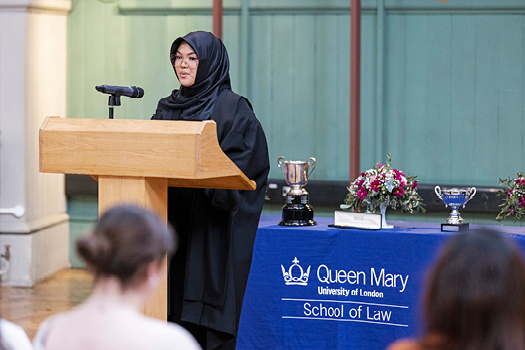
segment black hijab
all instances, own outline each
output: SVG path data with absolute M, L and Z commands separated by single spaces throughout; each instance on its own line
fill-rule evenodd
M 196 31 L 176 39 L 171 46 L 170 57 L 176 53 L 180 45 L 183 41 L 189 44 L 198 56 L 199 61 L 196 78 L 193 85 L 189 87 L 180 86 L 180 89 L 173 90 L 171 95 L 159 101 L 157 113 L 160 110 L 170 110 L 176 112 L 172 119 L 194 120 L 198 121 L 210 119 L 217 98 L 223 89 L 231 89 L 230 85 L 229 68 L 229 58 L 225 47 L 221 40 L 211 33 L 203 31 Z

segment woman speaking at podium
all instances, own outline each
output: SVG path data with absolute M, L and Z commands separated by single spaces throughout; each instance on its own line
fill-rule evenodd
M 255 191 L 179 188 L 168 188 L 168 219 L 175 228 L 180 238 L 179 250 L 170 263 L 168 295 L 168 320 L 179 323 L 188 329 L 205 349 L 234 349 L 235 345 L 243 298 L 250 266 L 255 236 L 263 204 L 269 169 L 268 149 L 263 129 L 255 116 L 248 100 L 232 92 L 230 84 L 228 54 L 221 40 L 209 32 L 197 31 L 176 39 L 171 46 L 170 59 L 181 86 L 165 98 L 160 99 L 153 119 L 198 121 L 213 120 L 217 123 L 217 135 L 221 149 L 248 178 L 256 181 L 257 187 Z

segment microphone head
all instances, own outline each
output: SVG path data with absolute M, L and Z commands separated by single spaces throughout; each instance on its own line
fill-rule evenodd
M 105 85 L 101 85 L 103 86 L 96 86 L 95 89 L 100 92 L 105 93 L 106 91 Z
M 134 98 L 142 98 L 144 95 L 144 90 L 142 88 L 134 86 L 131 86 L 132 89 L 133 87 L 133 93 L 131 97 Z

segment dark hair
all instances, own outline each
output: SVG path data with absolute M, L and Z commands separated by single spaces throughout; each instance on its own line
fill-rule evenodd
M 424 312 L 427 324 L 427 335 L 438 335 L 441 341 L 429 348 L 442 349 L 481 350 L 485 349 L 514 350 L 525 349 L 525 267 L 521 252 L 511 240 L 492 230 L 471 230 L 452 237 L 440 255 L 430 274 L 424 301 Z
M 91 234 L 78 239 L 76 245 L 78 254 L 87 262 L 88 266 L 94 270 L 95 278 L 115 276 L 119 279 L 123 288 L 131 286 L 145 273 L 147 265 L 154 261 L 160 262 L 166 254 L 171 255 L 176 249 L 175 234 L 170 225 L 162 222 L 157 215 L 134 205 L 119 205 L 108 210 L 101 216 L 94 230 Z

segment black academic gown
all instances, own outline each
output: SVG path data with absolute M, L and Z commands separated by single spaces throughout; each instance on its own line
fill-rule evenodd
M 217 122 L 217 135 L 221 149 L 239 168 L 250 179 L 256 181 L 257 187 L 255 191 L 210 189 L 168 188 L 168 219 L 175 228 L 179 236 L 179 248 L 170 265 L 169 280 L 169 320 L 183 324 L 210 350 L 222 345 L 221 349 L 234 349 L 243 299 L 248 277 L 255 237 L 264 200 L 269 168 L 268 150 L 265 135 L 259 122 L 256 118 L 248 101 L 228 89 L 224 89 L 217 100 L 211 118 Z M 177 120 L 178 111 L 158 110 L 152 119 Z

